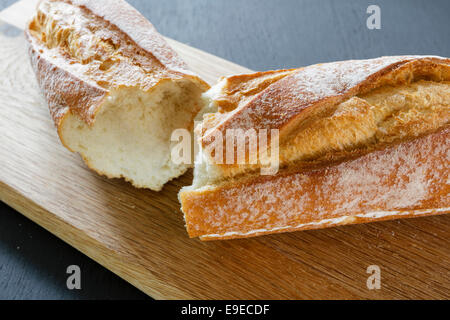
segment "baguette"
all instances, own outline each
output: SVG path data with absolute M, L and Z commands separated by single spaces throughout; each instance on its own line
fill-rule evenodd
M 203 96 L 207 104 L 203 123 L 196 128 L 200 153 L 196 159 L 193 185 L 182 189 L 179 195 L 189 236 L 209 240 L 242 238 L 278 233 L 376 221 L 450 213 L 449 181 L 450 145 L 449 140 L 450 100 L 450 59 L 438 57 L 402 56 L 358 61 L 348 61 L 324 64 L 293 70 L 272 71 L 224 78 Z M 277 140 L 278 144 L 268 143 L 253 149 L 250 138 L 243 140 L 245 154 L 244 163 L 218 161 L 217 150 L 236 156 L 238 147 L 218 138 L 233 129 L 248 130 L 275 130 L 275 134 L 267 136 L 269 141 Z M 267 165 L 267 155 L 277 153 L 278 169 L 275 174 L 261 175 L 261 168 Z
M 91 169 L 110 178 L 124 178 L 139 188 L 148 188 L 159 191 L 166 182 L 183 174 L 190 166 L 171 162 L 171 134 L 174 129 L 193 129 L 194 119 L 201 107 L 201 94 L 209 88 L 207 84 L 188 69 L 186 65 L 146 19 L 127 3 L 121 0 L 44 0 L 38 4 L 36 15 L 29 24 L 26 30 L 31 60 L 38 81 L 47 101 L 61 141 L 71 151 L 79 153 Z

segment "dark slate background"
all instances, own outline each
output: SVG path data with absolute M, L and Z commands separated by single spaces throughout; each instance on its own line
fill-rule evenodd
M 139 0 L 129 1 L 152 21 L 162 34 L 255 70 L 298 67 L 321 62 L 340 60 L 369 58 L 387 55 L 410 54 L 430 54 L 450 57 L 450 24 L 449 20 L 450 0 L 388 0 L 384 1 L 344 0 Z M 143 294 L 113 274 L 19 214 L 4 204 L 0 204 L 0 299 L 146 299 Z M 74 264 L 80 266 L 82 271 L 82 291 L 70 291 L 66 289 L 66 267 Z M 382 30 L 368 30 L 366 26 L 367 7 L 372 4 L 380 5 L 382 15 Z M 0 10 L 12 4 L 15 0 L 0 0 Z

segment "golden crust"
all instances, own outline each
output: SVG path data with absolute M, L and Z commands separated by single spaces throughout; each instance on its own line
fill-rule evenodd
M 450 158 L 450 129 L 446 128 L 441 131 L 407 142 L 367 154 L 361 157 L 334 165 L 296 172 L 292 170 L 272 176 L 259 176 L 213 188 L 206 188 L 194 191 L 188 190 L 182 191 L 180 195 L 188 232 L 191 237 L 199 237 L 203 240 L 214 240 L 252 237 L 268 234 L 322 228 L 341 225 L 450 213 L 450 206 L 448 177 Z
M 144 90 L 149 91 L 164 81 L 190 80 L 205 91 L 209 86 L 189 70 L 185 64 L 157 32 L 151 23 L 126 2 L 121 0 L 46 0 L 39 3 L 36 15 L 25 31 L 29 44 L 30 57 L 40 85 L 48 102 L 51 113 L 56 125 L 60 130 L 62 121 L 71 111 L 88 124 L 93 124 L 97 113 L 105 98 L 114 90 L 123 87 L 137 86 Z
M 214 141 L 214 137 L 218 132 L 226 136 L 227 129 L 280 129 L 280 152 L 281 170 L 276 176 L 259 176 L 260 165 L 234 165 L 215 163 L 213 156 L 208 158 L 207 172 L 214 172 L 215 176 L 203 185 L 183 189 L 179 195 L 189 235 L 204 240 L 243 238 L 267 234 L 435 214 L 450 213 L 450 203 L 448 182 L 450 98 L 450 58 L 406 56 L 357 61 L 347 61 L 313 66 L 300 69 L 225 78 L 209 92 L 215 93 L 209 98 L 219 107 L 217 113 L 205 115 L 199 142 L 205 151 Z M 311 154 L 315 157 L 302 159 L 301 154 Z M 329 151 L 321 155 L 316 150 Z M 224 143 L 224 155 L 228 152 Z M 251 150 L 246 144 L 245 151 Z
M 339 151 L 343 153 L 358 149 L 365 149 L 369 151 L 381 145 L 434 132 L 450 121 L 450 81 L 439 82 L 420 80 L 414 83 L 390 87 L 383 87 L 372 91 L 365 95 L 354 97 L 338 105 L 331 114 L 317 118 L 293 132 L 289 138 L 280 148 L 280 165 L 303 162 L 320 158 Z
M 450 59 L 438 57 L 404 56 L 384 57 L 378 59 L 346 61 L 315 65 L 300 69 L 283 71 L 275 81 L 272 77 L 267 77 L 265 73 L 259 73 L 254 75 L 243 75 L 224 79 L 225 83 L 221 92 L 213 97 L 215 103 L 219 104 L 219 113 L 208 115 L 203 124 L 201 139 L 202 147 L 206 148 L 214 143 L 215 134 L 219 132 L 225 137 L 228 129 L 256 130 L 263 129 L 278 129 L 282 143 L 293 132 L 306 121 L 314 116 L 355 96 L 364 94 L 377 88 L 387 85 L 396 85 L 407 83 L 421 79 L 440 80 L 450 80 Z M 236 90 L 251 93 L 246 95 L 244 99 L 237 99 Z M 221 109 L 222 104 L 228 107 Z M 226 154 L 226 143 L 223 147 Z

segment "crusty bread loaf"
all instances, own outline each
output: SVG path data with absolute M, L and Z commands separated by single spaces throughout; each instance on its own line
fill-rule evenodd
M 206 240 L 239 238 L 274 233 L 391 219 L 446 213 L 450 212 L 449 181 L 450 60 L 438 57 L 401 56 L 359 61 L 348 61 L 317 65 L 295 70 L 283 70 L 224 78 L 204 96 L 208 104 L 202 125 L 197 128 L 201 153 L 197 158 L 193 186 L 185 188 L 179 194 L 189 235 Z M 267 138 L 279 140 L 279 146 L 266 143 L 266 150 L 252 147 L 250 138 L 244 140 L 245 163 L 217 161 L 217 149 L 236 156 L 238 147 L 216 137 L 226 135 L 230 129 L 251 130 L 278 130 L 276 135 Z M 274 175 L 261 175 L 259 170 L 267 164 L 267 157 L 275 151 L 278 155 L 279 171 Z
M 201 107 L 201 94 L 210 87 L 190 71 L 185 64 L 157 32 L 150 22 L 124 1 L 120 0 L 46 0 L 39 3 L 36 14 L 26 30 L 26 35 L 30 45 L 30 56 L 39 84 L 45 95 L 62 143 L 72 151 L 80 153 L 90 168 L 111 178 L 124 178 L 138 187 L 160 190 L 166 182 L 184 173 L 189 165 L 178 165 L 171 161 L 171 134 L 174 129 L 192 129 L 194 119 Z

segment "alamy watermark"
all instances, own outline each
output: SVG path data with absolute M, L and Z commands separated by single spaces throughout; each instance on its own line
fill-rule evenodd
M 264 129 L 257 130 L 253 129 L 246 130 L 240 129 L 228 129 L 223 132 L 219 130 L 214 130 L 202 138 L 204 144 L 202 148 L 198 147 L 198 143 L 194 142 L 194 152 L 197 156 L 196 162 L 211 161 L 215 164 L 220 165 L 253 165 L 259 167 L 262 175 L 274 175 L 278 173 L 280 164 L 279 143 L 279 130 L 275 129 L 270 130 Z M 171 140 L 174 144 L 171 155 L 172 161 L 176 164 L 184 164 L 191 165 L 193 162 L 192 149 L 192 144 L 197 138 L 192 139 L 191 133 L 185 129 L 177 129 L 172 133 Z M 201 126 L 197 129 L 201 132 Z

